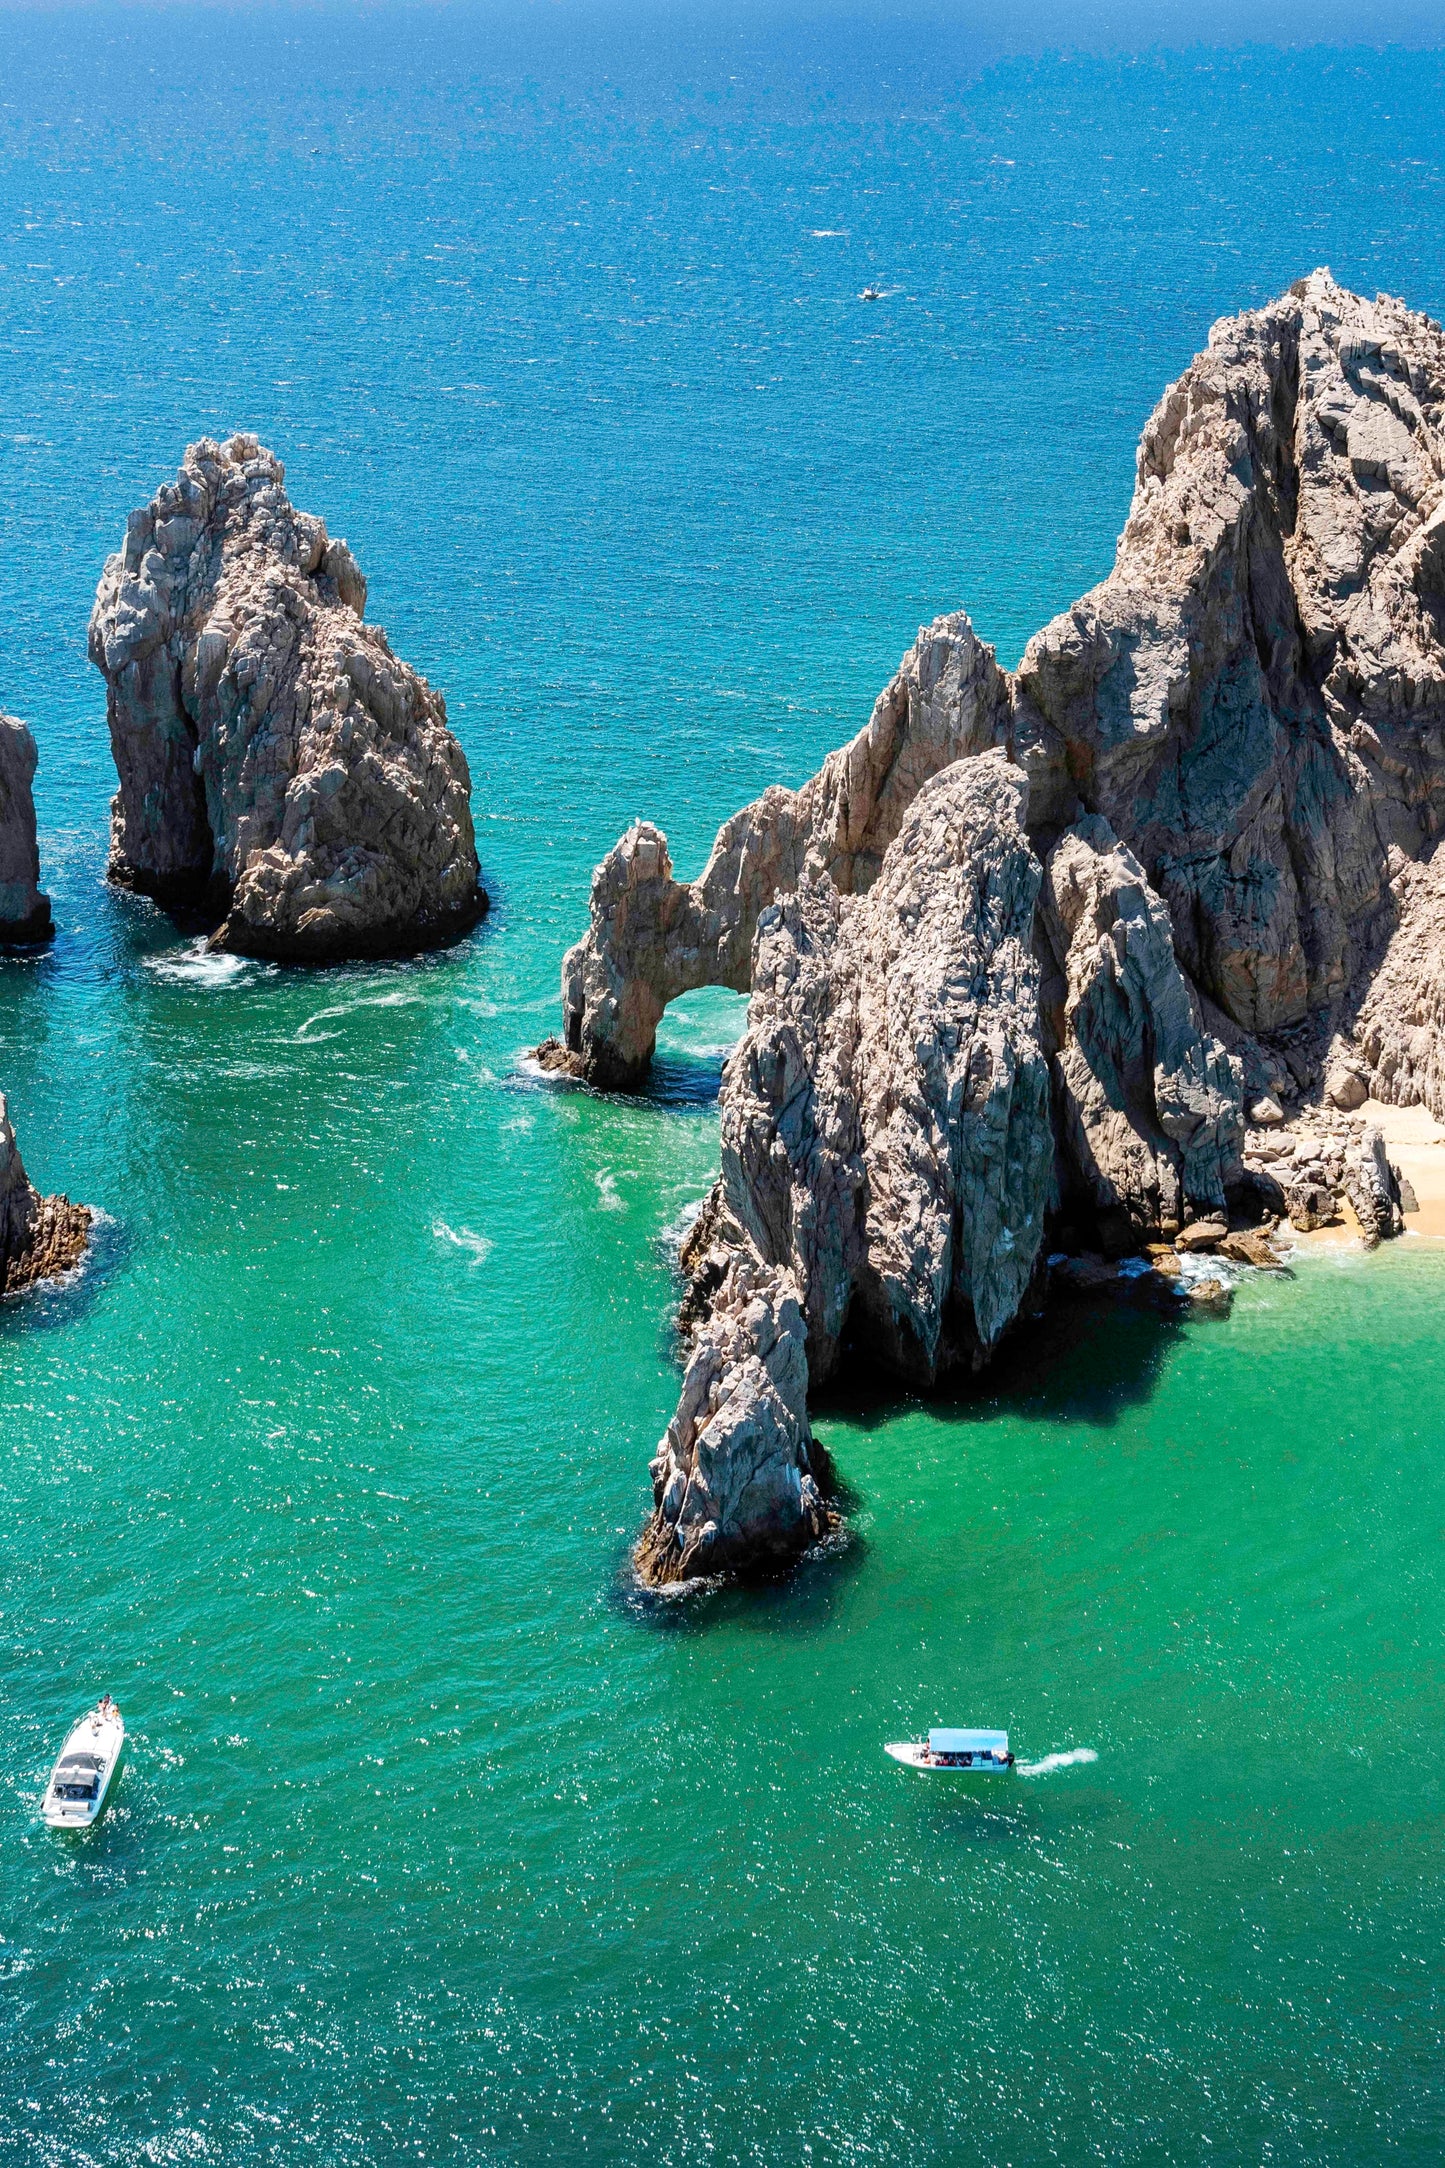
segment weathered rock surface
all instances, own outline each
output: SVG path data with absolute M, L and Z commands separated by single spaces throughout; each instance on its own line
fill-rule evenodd
M 1219 1244 L 1220 1254 L 1239 1264 L 1274 1273 L 1284 1273 L 1288 1270 L 1272 1246 L 1267 1235 L 1256 1230 L 1238 1230 L 1226 1234 Z
M 1110 577 L 1036 635 L 1010 677 L 956 615 L 923 634 L 864 731 L 798 792 L 770 791 L 725 826 L 697 883 L 675 882 L 661 832 L 639 823 L 597 871 L 589 931 L 563 965 L 564 1037 L 543 1058 L 602 1084 L 639 1076 L 667 1001 L 704 982 L 752 990 L 749 1031 L 725 1073 L 722 1180 L 698 1242 L 688 1324 L 697 1326 L 742 1256 L 788 1277 L 804 1322 L 809 1377 L 816 1384 L 849 1338 L 922 1381 L 985 1356 L 1023 1299 L 1047 1142 L 1035 1095 L 1039 1063 L 1052 1061 L 1056 1188 L 1040 1205 L 1065 1249 L 1113 1259 L 1156 1236 L 1217 1249 L 1285 1213 L 1302 1230 L 1354 1213 L 1371 1241 L 1400 1227 L 1399 1182 L 1357 1113 L 1370 1094 L 1445 1114 L 1445 858 L 1432 855 L 1445 829 L 1445 331 L 1395 299 L 1356 297 L 1319 270 L 1267 307 L 1224 322 L 1154 411 L 1140 445 L 1135 496 Z M 989 834 L 988 798 L 999 835 L 1017 822 L 1021 857 L 944 845 L 943 829 Z M 1048 864 L 1039 912 L 1024 898 L 1023 860 Z
M 37 763 L 35 740 L 24 723 L 0 712 L 0 943 L 29 944 L 49 939 L 53 931 L 49 899 L 39 891 L 39 862 L 32 785 Z
M 1359 1221 L 1366 1243 L 1372 1247 L 1402 1231 L 1403 1221 L 1399 1178 L 1387 1158 L 1382 1130 L 1373 1126 L 1366 1128 L 1360 1143 L 1345 1155 L 1343 1174 L 1344 1189 Z
M 1085 1192 L 1105 1234 L 1121 1249 L 1226 1209 L 1226 1191 L 1239 1174 L 1243 1126 L 1241 1069 L 1203 1027 L 1198 1000 L 1177 963 L 1169 915 L 1136 859 L 1101 816 L 1087 816 L 1061 838 L 1048 859 L 1043 918 L 1064 989 L 1054 1017 L 1059 1106 L 1068 1170 Z
M 1016 748 L 1035 781 L 1035 819 L 1071 820 L 1078 806 L 1109 818 L 1169 905 L 1180 957 L 1197 986 L 1248 1032 L 1274 1031 L 1344 996 L 1385 883 L 1391 844 L 1413 859 L 1439 834 L 1445 811 L 1445 657 L 1438 631 L 1445 592 L 1445 333 L 1388 296 L 1368 302 L 1317 271 L 1269 307 L 1214 326 L 1208 348 L 1163 397 L 1141 440 L 1135 497 L 1110 578 L 1031 640 L 1014 683 Z
M 835 1368 L 846 1330 L 863 1352 L 919 1383 L 983 1361 L 1023 1302 L 1039 1256 L 1053 1167 L 1049 1072 L 1041 1040 L 1032 922 L 1041 871 L 1022 826 L 1027 782 L 1000 752 L 952 765 L 921 788 L 866 894 L 842 897 L 826 874 L 814 872 L 759 917 L 748 1028 L 725 1068 L 721 1114 L 723 1174 L 688 1256 L 695 1275 L 716 1293 L 692 1347 L 680 1410 L 654 1465 L 655 1515 L 636 1560 L 651 1580 L 687 1578 L 755 1546 L 738 1522 L 715 1510 L 721 1482 L 711 1473 L 700 1490 L 716 1532 L 700 1549 L 668 1533 L 693 1494 L 697 1405 L 724 1406 L 744 1427 L 748 1502 L 761 1495 L 756 1467 L 765 1458 L 774 1510 L 768 1555 L 802 1548 L 818 1534 L 815 1492 L 797 1486 L 808 1391 Z M 738 1288 L 783 1287 L 803 1329 L 794 1362 L 790 1308 L 786 1365 L 768 1359 L 769 1391 L 739 1352 Z M 744 1345 L 782 1346 L 772 1309 L 753 1298 Z
M 18 1293 L 39 1281 L 56 1277 L 76 1267 L 88 1245 L 92 1220 L 90 1210 L 61 1196 L 43 1197 L 36 1192 L 25 1171 L 3 1095 L 0 1095 L 0 1296 Z
M 1355 1019 L 1355 1034 L 1370 1095 L 1385 1104 L 1424 1104 L 1439 1119 L 1445 1119 L 1445 854 L 1437 850 L 1425 865 L 1402 867 L 1392 884 L 1396 924 Z
M 90 656 L 106 679 L 108 717 L 119 786 L 112 808 L 111 878 L 171 904 L 207 902 L 221 919 L 214 945 L 294 961 L 413 951 L 451 939 L 474 923 L 487 902 L 479 886 L 466 760 L 446 724 L 444 700 L 392 652 L 382 631 L 362 622 L 367 586 L 346 545 L 288 502 L 282 466 L 250 436 L 203 442 L 190 447 L 177 480 L 129 519 L 124 549 L 106 563 L 91 619 Z
M 543 1064 L 616 1088 L 637 1081 L 652 1056 L 658 1020 L 669 1002 L 695 987 L 716 984 L 748 991 L 758 916 L 775 897 L 795 890 L 806 868 L 827 876 L 842 895 L 867 890 L 921 785 L 952 761 L 1004 740 L 1008 719 L 1007 683 L 993 656 L 960 612 L 924 629 L 877 702 L 867 727 L 797 791 L 773 787 L 723 825 L 700 878 L 688 885 L 675 881 L 665 836 L 649 823 L 635 823 L 598 868 L 593 880 L 589 931 L 563 961 L 563 1034 L 537 1050 Z
M 1037 964 L 1029 943 L 1040 872 L 1022 825 L 1026 783 L 998 752 L 952 766 L 923 787 L 867 895 L 845 899 L 821 876 L 762 915 L 748 1028 L 726 1068 L 721 1114 L 722 1189 L 728 1213 L 759 1253 L 790 1267 L 802 1293 L 814 1380 L 831 1372 L 850 1309 L 875 1354 L 922 1383 L 992 1347 L 1017 1310 L 1037 1260 L 1053 1167 L 1048 1072 L 1040 1037 Z
M 789 1276 L 743 1254 L 732 1261 L 690 1349 L 679 1406 L 652 1464 L 655 1511 L 634 1555 L 640 1576 L 655 1585 L 703 1577 L 731 1568 L 786 1563 L 836 1524 L 825 1498 L 828 1467 L 807 1423 L 806 1333 L 796 1286 Z

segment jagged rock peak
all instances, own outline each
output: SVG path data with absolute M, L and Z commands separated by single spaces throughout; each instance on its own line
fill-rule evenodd
M 1389 296 L 1366 301 L 1318 270 L 1271 305 L 1215 325 L 1207 348 L 1164 395 L 1142 435 L 1133 505 L 1109 577 L 1030 641 L 1013 685 L 1015 745 L 1033 780 L 1035 822 L 1063 826 L 1085 811 L 1106 816 L 1168 904 L 1181 960 L 1199 989 L 1251 1034 L 1289 1027 L 1346 994 L 1384 888 L 1389 846 L 1417 858 L 1445 823 L 1445 655 L 1439 631 L 1445 600 L 1445 333 Z
M 679 1406 L 652 1463 L 655 1509 L 633 1556 L 640 1578 L 655 1586 L 707 1577 L 730 1568 L 785 1564 L 836 1524 L 826 1500 L 828 1466 L 811 1433 L 806 1411 L 807 1377 L 804 1324 L 796 1285 L 787 1273 L 769 1269 L 744 1250 L 731 1259 L 690 1348 Z
M 27 944 L 49 940 L 53 930 L 49 900 L 39 889 L 39 861 L 32 785 L 37 763 L 36 743 L 25 723 L 0 712 L 0 943 Z
M 382 631 L 363 622 L 367 586 L 346 544 L 288 501 L 282 465 L 251 436 L 236 435 L 223 445 L 205 439 L 189 448 L 177 479 L 129 518 L 124 548 L 106 563 L 90 624 L 90 656 L 106 679 L 108 722 L 120 785 L 112 806 L 111 878 L 172 904 L 207 902 L 220 918 L 215 945 L 293 961 L 414 951 L 456 937 L 482 912 L 466 759 L 447 726 L 444 699 L 393 653 Z
M 53 1278 L 73 1269 L 83 1258 L 90 1236 L 92 1215 L 88 1208 L 71 1203 L 65 1196 L 41 1197 L 26 1174 L 4 1098 L 0 1093 L 0 1296 L 17 1293 L 42 1280 Z

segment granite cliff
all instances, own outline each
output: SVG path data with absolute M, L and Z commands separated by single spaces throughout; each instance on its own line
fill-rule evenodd
M 61 1196 L 43 1197 L 36 1192 L 26 1173 L 4 1099 L 0 1094 L 0 1296 L 17 1293 L 41 1280 L 52 1278 L 74 1268 L 85 1254 L 93 1218 L 89 1210 Z
M 106 679 L 108 720 L 119 785 L 112 807 L 111 878 L 172 905 L 198 905 L 218 919 L 214 946 L 289 960 L 314 961 L 411 951 L 455 939 L 486 909 L 476 857 L 466 759 L 447 726 L 443 698 L 392 652 L 383 633 L 363 620 L 367 586 L 346 544 L 288 502 L 282 466 L 250 436 L 203 441 L 189 448 L 177 480 L 129 518 L 124 548 L 106 563 L 90 623 L 90 657 Z
M 1421 1099 L 1445 1117 L 1445 901 L 1433 855 L 1445 818 L 1445 332 L 1395 299 L 1353 296 L 1321 270 L 1266 307 L 1224 322 L 1150 417 L 1139 448 L 1134 498 L 1109 578 L 1035 635 L 1009 674 L 956 614 L 923 631 L 864 731 L 797 791 L 771 790 L 725 825 L 697 882 L 676 882 L 662 832 L 640 823 L 597 869 L 588 931 L 563 963 L 563 1032 L 543 1061 L 601 1085 L 630 1082 L 646 1067 L 662 1008 L 684 988 L 715 982 L 751 991 L 748 1026 L 723 1075 L 721 1179 L 685 1252 L 689 1355 L 682 1402 L 654 1463 L 655 1513 L 636 1555 L 643 1576 L 662 1582 L 798 1550 L 828 1526 L 827 1468 L 809 1433 L 805 1397 L 849 1347 L 920 1382 L 981 1362 L 1039 1291 L 1043 1241 L 1107 1264 L 1130 1249 L 1215 1250 L 1268 1263 L 1261 1231 L 1286 1214 L 1302 1228 L 1349 1208 L 1369 1241 L 1399 1230 L 1400 1190 L 1364 1101 Z
M 23 945 L 49 940 L 53 930 L 49 900 L 39 889 L 39 862 L 32 785 L 37 763 L 36 743 L 29 729 L 18 720 L 0 712 L 0 942 Z

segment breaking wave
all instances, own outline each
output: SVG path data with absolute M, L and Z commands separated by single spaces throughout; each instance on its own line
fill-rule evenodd
M 206 936 L 200 936 L 180 949 L 146 957 L 143 966 L 154 977 L 166 983 L 212 988 L 231 983 L 238 977 L 257 968 L 252 960 L 229 952 L 208 950 Z

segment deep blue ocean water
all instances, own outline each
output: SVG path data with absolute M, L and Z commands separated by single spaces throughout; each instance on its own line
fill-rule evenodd
M 1010 664 L 1033 629 L 1108 570 L 1145 415 L 1221 314 L 1267 299 L 1311 267 L 1445 311 L 1445 58 L 1401 11 L 1391 49 L 1231 44 L 1137 50 L 1106 22 L 738 16 L 606 18 L 542 10 L 0 13 L 0 701 L 36 729 L 42 855 L 60 937 L 44 958 L 0 963 L 0 1076 L 33 1174 L 109 1215 L 88 1277 L 0 1318 L 0 2153 L 68 2162 L 1436 2162 L 1445 2146 L 1439 2074 L 1443 1262 L 1421 1241 L 1243 1290 L 1227 1326 L 1086 1314 L 960 1404 L 826 1408 L 819 1421 L 856 1502 L 851 1546 L 776 1590 L 657 1610 L 635 1602 L 623 1569 L 674 1392 L 668 1233 L 716 1168 L 716 1080 L 740 1005 L 700 996 L 668 1016 L 652 1095 L 623 1103 L 538 1088 L 517 1059 L 548 1028 L 594 862 L 635 813 L 657 818 L 690 873 L 723 815 L 771 781 L 797 782 L 859 725 L 921 622 L 962 605 Z M 202 958 L 159 912 L 103 887 L 110 756 L 84 629 L 101 562 L 192 438 L 245 426 L 284 458 L 294 499 L 351 540 L 393 644 L 442 688 L 471 762 L 491 921 L 446 957 L 321 975 Z M 882 1761 L 881 1741 L 944 1719 L 1007 1723 L 1028 1756 L 1089 1744 L 1100 1760 L 983 1801 L 925 1786 Z M 65 1723 L 105 1686 L 126 1709 L 132 1757 L 107 1823 L 68 1849 L 35 1826 L 36 1794 Z

